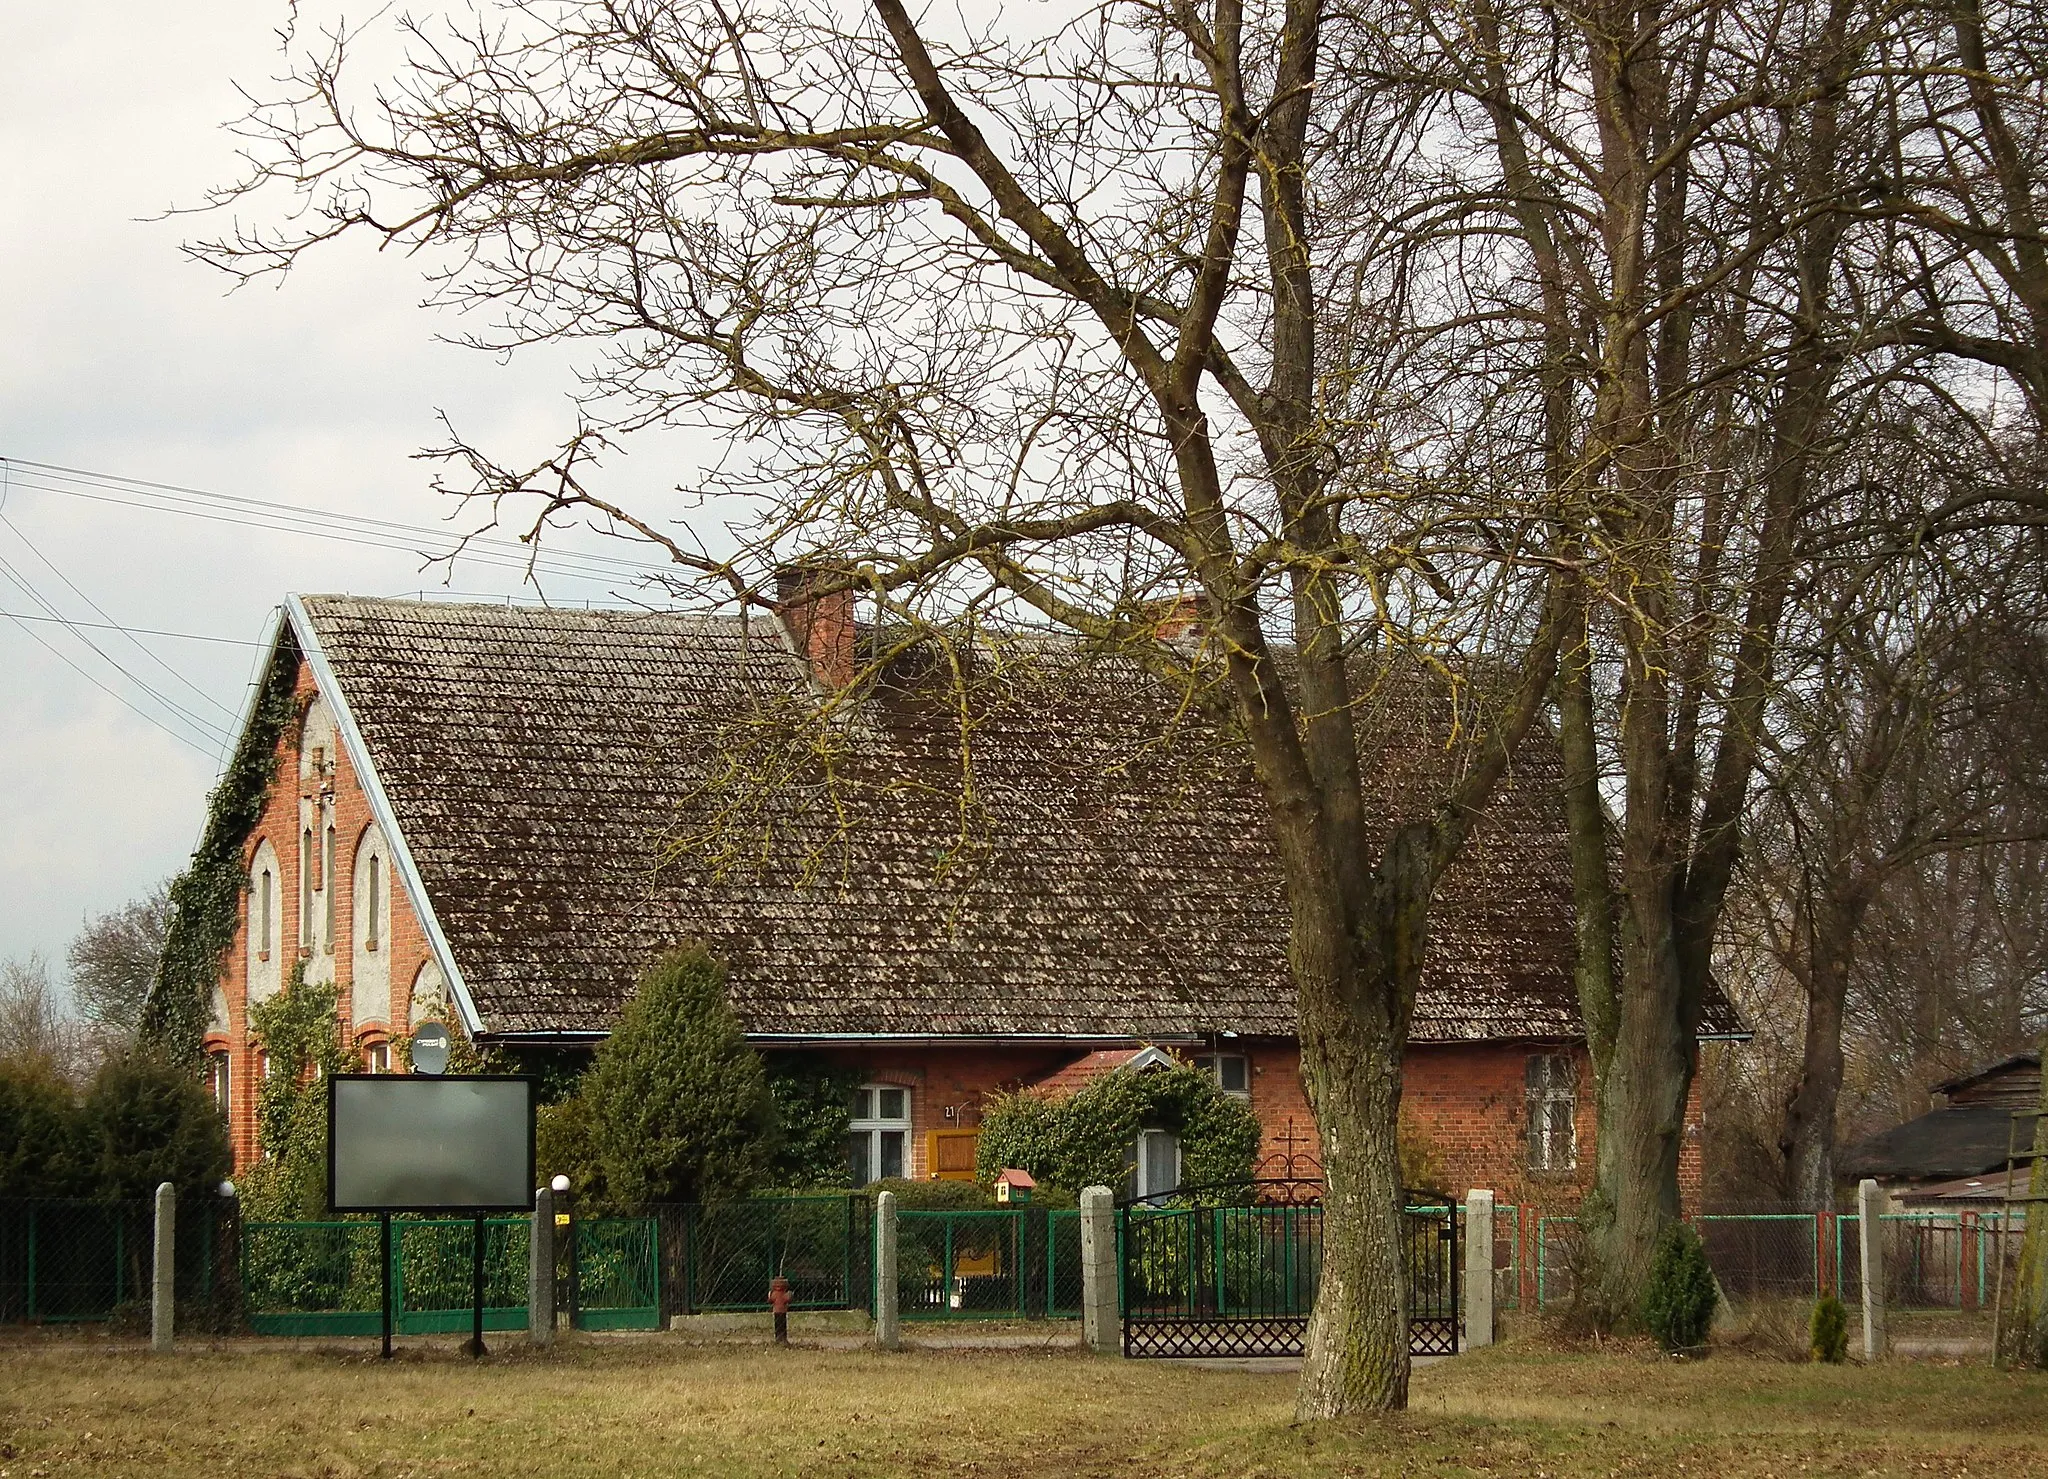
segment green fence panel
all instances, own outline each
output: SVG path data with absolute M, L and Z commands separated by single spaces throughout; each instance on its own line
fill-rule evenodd
M 1025 1318 L 1034 1312 L 1028 1293 L 1031 1283 L 1026 1261 L 1029 1248 L 1024 1210 L 904 1210 L 898 1214 L 898 1309 L 902 1319 Z
M 260 1334 L 294 1336 L 377 1334 L 381 1328 L 381 1284 L 378 1268 L 379 1227 L 373 1221 L 344 1222 L 248 1222 L 242 1228 L 241 1261 L 244 1306 L 249 1326 Z
M 660 1328 L 659 1242 L 657 1218 L 588 1218 L 576 1222 L 578 1294 L 577 1327 L 586 1330 L 652 1330 Z
M 378 1270 L 379 1225 L 372 1219 L 342 1221 L 245 1224 L 242 1239 L 243 1302 L 250 1327 L 260 1334 L 291 1336 L 375 1335 L 382 1330 L 382 1286 Z M 400 1334 L 465 1333 L 473 1327 L 474 1223 L 466 1218 L 392 1221 L 393 1332 Z M 499 1331 L 526 1329 L 529 1219 L 516 1217 L 485 1220 L 485 1328 Z

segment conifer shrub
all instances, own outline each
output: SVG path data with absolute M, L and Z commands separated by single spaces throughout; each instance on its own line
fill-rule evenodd
M 152 1197 L 160 1183 L 171 1182 L 182 1195 L 210 1192 L 233 1166 L 227 1127 L 210 1093 L 184 1068 L 145 1046 L 110 1060 L 98 1071 L 79 1109 L 94 1195 L 123 1199 Z
M 1848 1336 L 1847 1313 L 1842 1301 L 1832 1293 L 1820 1298 L 1813 1307 L 1809 1326 L 1810 1354 L 1814 1361 L 1838 1364 L 1846 1360 Z
M 612 1034 L 597 1050 L 595 1064 L 578 1094 L 587 1099 L 591 1138 L 609 1201 L 620 1206 L 705 1201 L 742 1195 L 769 1179 L 780 1140 L 775 1107 L 762 1058 L 747 1044 L 725 994 L 725 971 L 701 947 L 664 954 L 644 975 Z
M 1641 1309 L 1643 1325 L 1666 1351 L 1694 1350 L 1704 1345 L 1719 1296 L 1703 1244 L 1694 1229 L 1679 1222 L 1666 1229 L 1656 1246 Z

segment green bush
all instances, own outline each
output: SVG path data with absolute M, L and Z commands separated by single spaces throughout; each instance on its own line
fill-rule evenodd
M 1809 1327 L 1811 1358 L 1816 1361 L 1838 1364 L 1846 1360 L 1848 1336 L 1847 1312 L 1841 1300 L 1833 1294 L 1827 1294 L 1814 1304 Z
M 232 1159 L 226 1124 L 209 1092 L 188 1071 L 148 1048 L 139 1048 L 108 1062 L 97 1074 L 80 1108 L 95 1194 L 115 1198 L 146 1198 L 163 1182 L 172 1182 L 181 1194 L 211 1190 L 230 1172 Z
M 977 1177 L 986 1184 L 1007 1166 L 1025 1169 L 1040 1183 L 1072 1193 L 1094 1184 L 1127 1191 L 1133 1152 L 1142 1129 L 1171 1131 L 1180 1141 L 1183 1183 L 1192 1186 L 1245 1180 L 1250 1176 L 1262 1134 L 1257 1118 L 1243 1101 L 1223 1093 L 1210 1076 L 1188 1065 L 1137 1072 L 1109 1072 L 1069 1096 L 1055 1098 L 1028 1091 L 999 1097 L 985 1107 L 977 1150 Z
M 581 1093 L 540 1108 L 536 1112 L 536 1156 L 538 1181 L 549 1185 L 557 1174 L 568 1176 L 572 1193 L 584 1207 L 604 1207 L 607 1202 L 604 1170 L 596 1139 L 596 1127 L 589 1098 Z
M 257 1106 L 258 1143 L 263 1157 L 242 1176 L 241 1197 L 245 1215 L 257 1221 L 317 1220 L 329 1215 L 326 1181 L 327 1135 L 326 1076 L 346 1070 L 339 1039 L 336 985 L 305 982 L 302 965 L 295 965 L 283 990 L 251 1008 L 251 1025 L 267 1056 L 268 1071 L 259 1088 Z
M 42 1062 L 28 1059 L 0 1059 L 0 1199 L 89 1195 L 92 1160 L 89 1141 L 71 1089 Z
M 892 1179 L 877 1180 L 866 1188 L 871 1195 L 888 1190 L 896 1195 L 899 1208 L 907 1210 L 972 1210 L 993 1208 L 995 1204 L 990 1188 L 974 1181 Z
M 845 1188 L 849 1178 L 846 1138 L 850 1121 L 849 1100 L 866 1076 L 859 1070 L 822 1062 L 808 1055 L 778 1054 L 767 1060 L 768 1083 L 780 1129 L 780 1149 L 771 1172 L 776 1185 L 796 1189 Z
M 588 1099 L 592 1138 L 611 1201 L 624 1207 L 659 1202 L 697 1202 L 743 1194 L 768 1179 L 779 1147 L 775 1109 L 762 1060 L 747 1043 L 726 997 L 724 970 L 699 948 L 665 954 L 646 972 L 613 1033 L 597 1050 L 595 1065 L 579 1093 Z
M 1699 1234 L 1681 1222 L 1670 1227 L 1662 1234 L 1655 1250 L 1641 1313 L 1644 1325 L 1666 1351 L 1693 1349 L 1704 1345 L 1719 1295 Z

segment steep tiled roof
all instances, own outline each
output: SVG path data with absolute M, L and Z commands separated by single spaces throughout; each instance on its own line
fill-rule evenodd
M 1164 1036 L 1216 1031 L 1291 1036 L 1295 1015 L 1285 967 L 1285 918 L 1261 804 L 1249 777 L 1209 744 L 1157 745 L 1166 698 L 1129 677 L 1033 665 L 976 687 L 974 804 L 963 816 L 952 744 L 960 716 L 913 684 L 879 689 L 844 728 L 837 786 L 823 784 L 814 750 L 762 719 L 809 703 L 807 680 L 776 625 L 763 619 L 308 597 L 301 603 L 365 744 L 487 1033 L 603 1031 L 655 952 L 694 939 L 728 962 L 733 1003 L 750 1033 Z M 1577 1036 L 1570 898 L 1555 746 L 1537 736 L 1445 884 L 1436 910 L 1414 1033 L 1419 1040 Z M 1410 739 L 1380 744 L 1370 771 L 1384 815 L 1415 802 L 1414 770 L 1433 749 Z M 792 782 L 759 796 L 734 776 L 786 771 Z

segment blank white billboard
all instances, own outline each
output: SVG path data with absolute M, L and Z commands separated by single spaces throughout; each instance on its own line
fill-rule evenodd
M 534 1106 L 530 1079 L 465 1076 L 336 1075 L 329 1079 L 329 1200 L 334 1211 L 462 1212 L 528 1210 L 534 1203 Z

